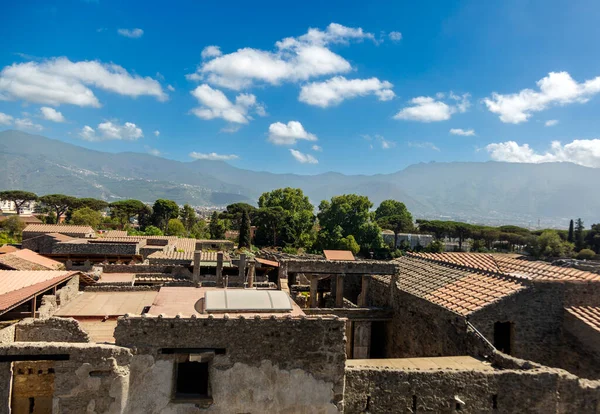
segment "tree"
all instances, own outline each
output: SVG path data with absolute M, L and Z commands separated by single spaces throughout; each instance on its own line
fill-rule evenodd
M 145 228 L 144 234 L 150 236 L 162 236 L 163 234 L 162 230 L 157 227 L 150 225 Z
M 56 224 L 60 223 L 60 219 L 65 212 L 69 209 L 76 205 L 77 199 L 71 196 L 60 194 L 53 194 L 49 195 L 45 195 L 39 198 L 40 201 L 49 208 L 52 209 L 56 216 Z
M 15 205 L 17 215 L 20 215 L 20 209 L 25 203 L 38 200 L 38 196 L 34 193 L 25 191 L 17 190 L 9 190 L 0 192 L 0 200 L 5 200 L 12 201 Z
M 170 219 L 176 219 L 179 215 L 179 207 L 174 201 L 170 200 L 163 199 L 159 199 L 155 201 L 153 206 L 152 221 L 153 225 L 157 226 L 165 231 L 167 230 L 168 223 Z
M 433 234 L 436 240 L 441 240 L 450 235 L 452 229 L 451 222 L 435 220 L 417 220 L 418 225 L 421 232 Z
M 1 222 L 0 223 L 0 227 L 12 238 L 21 239 L 22 232 L 26 225 L 18 216 L 12 216 Z
M 219 217 L 218 212 L 214 211 L 212 215 L 210 220 L 209 227 L 210 238 L 214 240 L 224 239 L 225 235 L 225 227 L 223 221 Z
M 105 210 L 109 205 L 109 203 L 103 200 L 92 198 L 77 198 L 74 204 L 73 209 L 78 209 L 86 207 L 91 209 L 97 211 Z
M 598 224 L 594 224 L 591 226 L 591 230 L 588 231 L 585 240 L 589 247 L 594 250 L 598 254 L 600 254 L 600 223 Z
M 578 251 L 584 248 L 585 247 L 584 240 L 584 224 L 581 218 L 578 218 L 575 225 L 574 232 L 574 236 L 575 250 Z
M 305 196 L 302 189 L 288 188 L 279 189 L 264 193 L 260 197 L 258 203 L 259 208 L 254 219 L 257 225 L 257 229 L 256 242 L 261 244 L 268 240 L 273 240 L 273 245 L 282 246 L 307 247 L 302 245 L 313 238 L 306 236 L 312 232 L 315 219 L 314 212 L 314 208 L 307 196 Z M 258 222 L 266 220 L 270 223 L 268 228 Z M 278 218 L 278 222 L 273 221 L 274 216 Z M 273 239 L 270 235 L 274 235 Z
M 84 207 L 73 211 L 71 218 L 71 222 L 76 225 L 86 225 L 91 227 L 97 229 L 102 222 L 102 216 L 99 212 L 88 207 Z
M 181 221 L 184 225 L 185 229 L 189 234 L 193 227 L 199 220 L 195 210 L 187 203 L 181 208 L 180 215 Z
M 594 250 L 588 249 L 583 249 L 577 254 L 576 258 L 579 260 L 590 260 L 594 258 L 596 254 Z
M 207 227 L 206 222 L 203 220 L 199 220 L 198 222 L 194 224 L 194 225 L 190 231 L 190 236 L 196 239 L 208 239 L 210 238 L 210 234 Z
M 244 211 L 242 214 L 241 222 L 239 230 L 239 235 L 238 248 L 251 248 L 251 235 L 250 220 L 248 212 Z
M 466 223 L 457 222 L 453 222 L 451 229 L 451 234 L 450 232 L 451 237 L 458 239 L 458 245 L 459 251 L 462 251 L 462 247 L 463 243 L 467 238 L 471 236 L 471 226 Z
M 539 255 L 543 257 L 561 257 L 570 256 L 573 249 L 573 245 L 562 240 L 556 231 L 550 230 L 546 230 L 539 236 L 537 241 L 538 245 Z
M 186 230 L 183 223 L 178 219 L 174 218 L 173 218 L 168 221 L 166 232 L 166 236 L 176 236 L 180 237 L 185 236 L 186 232 Z
M 227 219 L 231 221 L 232 225 L 232 229 L 236 230 L 240 230 L 242 217 L 245 211 L 248 215 L 250 224 L 255 219 L 257 212 L 257 208 L 249 204 L 240 202 L 228 205 L 225 210 L 220 216 L 221 219 Z
M 567 240 L 572 243 L 574 243 L 574 222 L 571 218 L 570 222 L 569 227 Z
M 339 246 L 338 248 L 342 250 L 348 250 L 352 252 L 353 254 L 357 254 L 360 250 L 360 246 L 352 235 L 348 236 L 340 239 Z
M 138 223 L 141 223 L 141 215 L 148 215 L 150 208 L 140 201 L 138 200 L 130 199 L 128 200 L 122 200 L 114 202 L 109 205 L 111 216 L 119 221 L 121 228 L 124 228 L 126 224 L 129 224 L 134 218 L 138 217 Z M 139 226 L 145 229 L 145 227 Z
M 413 221 L 412 216 L 406 207 L 404 203 L 393 200 L 384 200 L 375 211 L 375 218 L 381 228 L 391 230 L 394 232 L 394 249 L 398 244 L 398 234 L 402 232 L 408 232 L 412 230 L 413 226 Z

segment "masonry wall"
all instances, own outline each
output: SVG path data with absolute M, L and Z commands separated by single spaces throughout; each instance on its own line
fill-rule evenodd
M 558 366 L 562 367 L 579 376 L 591 379 L 600 379 L 600 332 L 569 313 L 565 312 L 563 328 L 563 343 L 561 349 L 560 362 Z
M 58 307 L 66 304 L 72 300 L 79 293 L 79 276 L 77 275 L 72 278 L 61 288 L 57 290 L 56 295 L 46 295 L 42 297 L 42 303 L 38 310 L 38 314 L 40 318 L 46 318 L 54 314 Z
M 380 279 L 373 278 L 370 283 L 368 295 L 368 304 L 372 306 L 392 308 L 393 312 L 392 320 L 388 323 L 386 335 L 386 358 L 392 358 L 449 356 L 467 354 L 470 347 L 466 324 L 462 317 L 430 302 L 397 289 L 393 284 L 386 283 Z
M 482 413 L 537 413 L 541 414 L 558 413 L 600 413 L 598 402 L 600 398 L 600 382 L 587 382 L 560 370 L 547 369 L 487 371 L 432 370 L 428 371 L 373 368 L 346 368 L 345 414 L 362 413 L 415 413 L 424 412 L 447 413 L 456 412 L 477 414 Z
M 119 320 L 115 333 L 117 346 L 135 347 L 136 353 L 133 359 L 128 412 L 156 413 L 161 412 L 192 412 L 193 404 L 171 402 L 175 362 L 178 356 L 161 353 L 164 348 L 224 349 L 224 354 L 215 354 L 209 369 L 209 380 L 212 396 L 210 412 L 221 413 L 257 413 L 267 412 L 332 413 L 339 412 L 343 396 L 345 353 L 344 320 L 331 318 L 306 318 L 302 319 L 274 318 L 200 318 L 196 319 L 131 317 Z
M 78 254 L 87 255 L 91 254 L 98 255 L 139 255 L 139 245 L 135 243 L 128 244 L 124 243 L 76 243 L 66 242 L 64 243 L 58 243 L 53 246 L 52 253 L 55 254 Z
M 90 342 L 89 336 L 80 326 L 77 320 L 70 318 L 65 318 L 53 317 L 48 319 L 36 319 L 28 318 L 16 324 L 15 337 L 15 341 L 24 342 Z

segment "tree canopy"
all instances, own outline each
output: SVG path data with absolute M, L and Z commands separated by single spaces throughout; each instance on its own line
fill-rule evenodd
M 171 200 L 161 199 L 155 200 L 152 210 L 152 224 L 166 231 L 170 219 L 176 219 L 179 215 L 179 209 L 178 204 Z
M 101 213 L 91 208 L 87 207 L 83 207 L 74 211 L 71 216 L 71 223 L 77 225 L 85 225 L 90 226 L 97 230 L 102 222 L 102 217 Z
M 119 221 L 121 228 L 124 228 L 126 224 L 130 224 L 133 219 L 137 217 L 139 222 L 141 222 L 139 215 L 148 214 L 149 207 L 140 201 L 131 199 L 129 200 L 122 200 L 114 202 L 109 205 L 111 216 Z
M 209 230 L 210 238 L 214 240 L 224 239 L 226 230 L 223 221 L 219 218 L 219 214 L 215 211 L 212 215 L 209 225 Z
M 60 223 L 60 219 L 65 212 L 70 208 L 76 207 L 77 199 L 74 197 L 62 194 L 51 194 L 49 195 L 40 196 L 39 201 L 41 202 L 55 213 L 56 217 L 56 224 Z
M 38 196 L 34 193 L 20 190 L 9 190 L 5 191 L 0 191 L 0 200 L 6 200 L 11 201 L 15 204 L 17 215 L 20 215 L 20 210 L 23 204 L 27 202 L 34 201 L 38 200 Z
M 394 247 L 398 246 L 398 234 L 402 232 L 410 232 L 413 228 L 413 220 L 412 216 L 406 207 L 404 203 L 394 200 L 384 200 L 375 211 L 375 219 L 381 228 L 390 230 L 394 232 Z

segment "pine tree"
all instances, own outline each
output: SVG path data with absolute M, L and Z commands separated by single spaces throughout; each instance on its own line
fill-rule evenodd
M 575 224 L 574 231 L 575 251 L 579 251 L 584 248 L 584 224 L 581 218 L 578 218 Z
M 569 243 L 573 243 L 574 239 L 573 234 L 573 220 L 571 220 L 571 222 L 569 224 L 569 235 L 567 236 L 567 240 Z
M 225 226 L 223 222 L 219 217 L 219 215 L 216 211 L 212 214 L 209 226 L 209 230 L 211 239 L 216 240 L 225 238 Z
M 249 216 L 247 211 L 244 211 L 242 215 L 239 232 L 239 248 L 251 248 L 251 234 L 250 221 Z

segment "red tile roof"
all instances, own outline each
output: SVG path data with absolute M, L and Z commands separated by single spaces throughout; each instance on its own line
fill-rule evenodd
M 500 273 L 524 279 L 531 280 L 600 280 L 600 275 L 594 273 L 571 268 L 566 268 L 555 266 L 545 262 L 530 260 L 525 256 L 515 257 L 514 255 L 498 254 L 476 253 L 466 253 L 451 252 L 447 253 L 409 253 L 409 256 L 422 258 L 440 263 L 454 264 L 473 269 Z
M 520 282 L 504 278 L 500 275 L 484 271 L 477 271 L 461 268 L 447 264 L 436 263 L 419 257 L 404 256 L 395 261 L 400 267 L 397 283 L 397 287 L 401 290 L 424 299 L 462 315 L 467 315 L 501 299 L 525 288 Z
M 600 331 L 600 307 L 584 306 L 567 307 L 565 310 L 588 325 L 597 330 Z
M 274 267 L 279 267 L 279 263 L 277 261 L 273 261 L 256 257 L 255 260 L 257 262 L 266 265 Z
M 29 224 L 23 231 L 23 233 L 50 233 L 73 234 L 81 234 L 79 235 L 96 234 L 92 227 L 88 226 L 67 225 L 59 224 Z
M 347 250 L 323 250 L 323 254 L 324 254 L 327 260 L 337 261 L 340 260 L 354 261 L 356 259 L 355 258 L 352 252 Z
M 28 271 L 0 270 L 0 314 L 30 299 L 35 295 L 43 292 L 53 286 L 78 274 L 78 272 L 68 271 Z
M 28 249 L 24 249 L 0 255 L 0 266 L 11 268 L 13 270 L 58 270 L 64 267 L 62 263 L 43 256 Z

